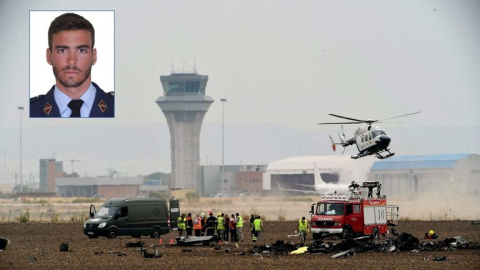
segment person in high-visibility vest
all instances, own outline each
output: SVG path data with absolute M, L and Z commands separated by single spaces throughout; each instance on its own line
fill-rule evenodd
M 178 230 L 179 236 L 178 235 L 179 239 L 182 235 L 184 230 L 185 230 L 186 226 L 186 221 L 185 214 L 182 214 L 181 217 L 178 218 L 177 223 Z
M 243 242 L 243 220 L 239 213 L 236 213 L 236 225 L 237 237 L 237 241 L 239 241 Z
M 257 215 L 254 220 L 251 228 L 252 236 L 252 240 L 253 242 L 260 241 L 261 239 L 263 228 L 263 223 L 259 215 Z
M 201 236 L 202 226 L 202 222 L 203 218 L 201 218 L 199 214 L 197 214 L 194 220 L 194 226 L 195 236 L 199 237 Z
M 308 221 L 304 218 L 306 217 L 302 217 L 302 219 L 298 221 L 298 226 L 297 228 L 299 233 L 301 237 L 301 242 L 302 246 L 304 246 L 306 242 L 306 238 L 307 232 L 309 228 L 309 226 Z
M 219 239 L 219 240 L 223 241 L 224 237 L 225 224 L 224 223 L 224 215 L 222 213 L 218 213 L 217 218 L 217 232 Z

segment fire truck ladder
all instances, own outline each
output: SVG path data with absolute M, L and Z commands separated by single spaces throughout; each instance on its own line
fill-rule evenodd
M 398 211 L 399 213 L 399 207 L 395 205 L 386 205 L 386 211 L 387 225 L 390 226 L 397 226 L 398 224 L 399 216 Z

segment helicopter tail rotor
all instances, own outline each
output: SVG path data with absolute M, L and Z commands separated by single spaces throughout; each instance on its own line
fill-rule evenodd
M 330 134 L 330 139 L 333 151 L 336 152 L 336 144 L 331 135 Z

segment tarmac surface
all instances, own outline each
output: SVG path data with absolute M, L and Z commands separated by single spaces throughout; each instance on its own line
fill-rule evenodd
M 10 242 L 6 249 L 0 252 L 0 269 L 161 269 L 284 269 L 322 269 L 335 267 L 331 269 L 426 269 L 480 269 L 480 249 L 435 250 L 431 251 L 357 252 L 348 257 L 332 259 L 333 253 L 309 253 L 294 255 L 285 253 L 263 252 L 253 246 L 271 245 L 278 240 L 299 244 L 299 237 L 287 237 L 295 231 L 297 222 L 293 221 L 264 221 L 265 231 L 260 242 L 252 243 L 248 233 L 248 223 L 244 229 L 245 242 L 241 243 L 221 243 L 218 247 L 198 245 L 190 246 L 170 246 L 169 241 L 177 236 L 177 231 L 161 236 L 162 241 L 148 237 L 136 238 L 121 236 L 114 239 L 105 238 L 89 239 L 82 231 L 83 223 L 0 223 L 0 237 L 8 238 Z M 442 241 L 447 238 L 461 236 L 471 243 L 480 243 L 480 225 L 473 225 L 471 221 L 401 221 L 396 229 L 399 233 L 406 232 L 419 239 L 421 244 L 430 240 L 423 240 L 424 233 L 433 228 L 439 237 L 435 241 Z M 126 247 L 126 243 L 136 243 L 140 241 L 144 242 L 143 248 L 146 249 L 143 256 L 140 247 Z M 337 237 L 323 240 L 334 244 L 341 242 Z M 156 245 L 158 250 L 156 258 L 146 258 L 155 253 L 152 245 Z M 62 243 L 68 243 L 67 252 L 60 252 Z M 381 237 L 374 242 L 384 242 L 385 238 Z M 311 233 L 306 241 L 312 241 Z M 446 260 L 438 261 L 433 259 L 444 258 Z

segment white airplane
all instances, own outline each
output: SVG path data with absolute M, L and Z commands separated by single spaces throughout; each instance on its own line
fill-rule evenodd
M 320 180 L 319 184 L 313 185 L 309 185 L 303 184 L 293 183 L 293 185 L 309 187 L 316 189 L 314 190 L 290 189 L 282 188 L 279 182 L 278 181 L 276 182 L 279 189 L 280 190 L 284 191 L 288 191 L 299 192 L 307 194 L 332 194 L 336 192 L 337 193 L 344 193 L 348 192 L 349 189 L 349 185 L 344 184 L 340 184 L 326 183 Z

